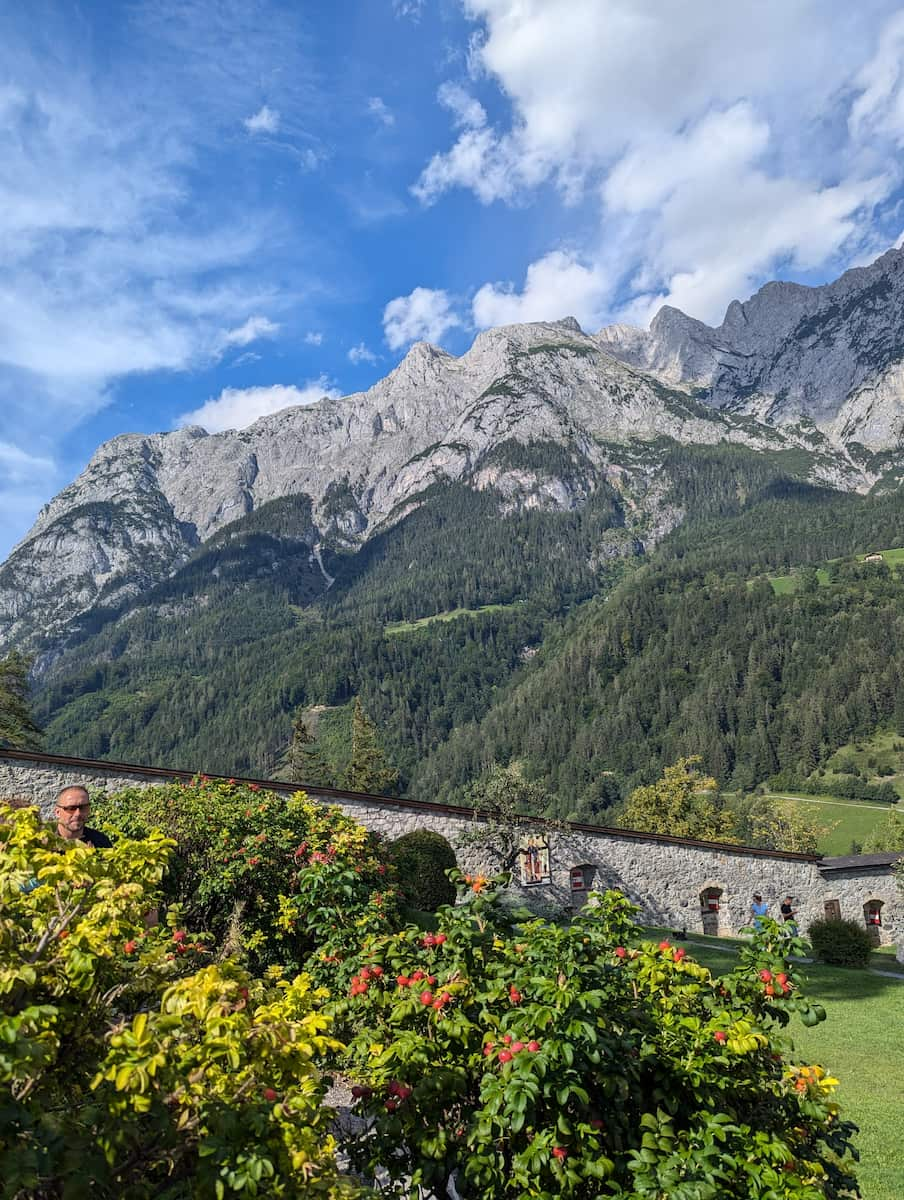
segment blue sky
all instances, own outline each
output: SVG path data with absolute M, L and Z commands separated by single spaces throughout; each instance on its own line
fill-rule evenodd
M 664 301 L 717 324 L 728 302 L 774 277 L 820 283 L 898 243 L 904 229 L 904 8 L 884 0 L 736 0 L 307 0 L 35 1 L 0 9 L 0 559 L 29 527 L 40 505 L 80 472 L 98 443 L 119 433 L 166 430 L 191 421 L 216 429 L 237 427 L 285 405 L 365 388 L 395 366 L 413 340 L 425 338 L 461 354 L 479 329 L 507 322 L 575 316 L 590 330 L 617 319 L 645 324 Z

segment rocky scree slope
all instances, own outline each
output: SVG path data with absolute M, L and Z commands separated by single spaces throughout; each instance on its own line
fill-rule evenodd
M 650 541 L 680 520 L 655 482 L 656 445 L 738 443 L 766 452 L 794 449 L 807 455 L 804 473 L 840 488 L 865 490 L 877 476 L 808 423 L 776 429 L 749 416 L 700 404 L 680 369 L 670 383 L 655 354 L 637 349 L 643 338 L 586 335 L 571 318 L 558 322 L 509 326 L 479 334 L 468 353 L 458 359 L 424 342 L 414 346 L 398 368 L 368 391 L 271 414 L 246 429 L 210 435 L 198 427 L 154 435 L 122 435 L 101 446 L 83 473 L 42 510 L 34 526 L 0 570 L 0 647 L 48 648 L 86 611 L 127 601 L 178 568 L 199 546 L 236 519 L 277 498 L 304 494 L 312 500 L 312 519 L 296 536 L 309 544 L 314 562 L 321 542 L 352 547 L 407 512 L 431 483 L 444 478 L 496 489 L 508 505 L 572 507 L 585 499 L 568 482 L 481 463 L 503 441 L 560 443 L 587 459 L 589 478 L 603 479 L 628 495 L 627 510 Z

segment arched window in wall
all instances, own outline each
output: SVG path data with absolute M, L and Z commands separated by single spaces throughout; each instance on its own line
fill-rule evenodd
M 571 867 L 570 874 L 571 906 L 576 910 L 585 904 L 587 895 L 595 885 L 596 867 L 592 864 L 582 864 Z
M 870 899 L 863 906 L 864 919 L 868 934 L 877 947 L 881 941 L 882 915 L 883 901 L 876 899 Z
M 724 890 L 716 884 L 712 884 L 705 887 L 701 892 L 699 898 L 702 929 L 703 933 L 714 936 L 718 936 L 720 932 L 720 911 Z

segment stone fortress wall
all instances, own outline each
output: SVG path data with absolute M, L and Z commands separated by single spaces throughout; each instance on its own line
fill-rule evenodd
M 591 888 L 618 888 L 639 906 L 644 922 L 691 932 L 734 933 L 749 923 L 749 908 L 753 892 L 760 892 L 770 906 L 770 915 L 778 918 L 778 905 L 786 894 L 794 896 L 801 929 L 831 911 L 869 925 L 882 943 L 904 945 L 904 904 L 895 884 L 893 855 L 868 855 L 831 859 L 576 824 L 548 830 L 540 821 L 534 829 L 548 843 L 550 874 L 545 882 L 520 887 L 525 899 L 533 908 L 578 906 Z M 37 805 L 48 818 L 59 788 L 73 784 L 110 792 L 126 787 L 191 779 L 193 773 L 0 749 L 0 798 L 15 798 Z M 463 868 L 476 871 L 483 867 L 479 848 L 459 846 L 460 836 L 482 820 L 472 809 L 311 787 L 311 797 L 338 806 L 361 823 L 390 840 L 420 827 L 440 832 L 455 846 Z M 269 780 L 247 780 L 289 795 L 297 786 Z M 873 925 L 869 915 L 878 908 L 881 924 Z

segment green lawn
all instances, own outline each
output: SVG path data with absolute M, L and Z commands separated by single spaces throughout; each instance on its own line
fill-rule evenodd
M 785 575 L 768 577 L 776 595 L 786 595 L 795 592 L 800 584 L 800 577 L 799 570 L 793 570 Z M 873 552 L 881 554 L 886 565 L 891 568 L 904 563 L 904 548 L 895 548 Z M 827 567 L 818 567 L 817 572 L 818 582 L 825 587 L 829 582 L 829 575 Z M 865 552 L 856 556 L 858 561 L 862 561 L 868 556 Z
M 815 816 L 828 830 L 819 840 L 818 851 L 828 856 L 850 854 L 852 841 L 862 844 L 874 827 L 886 819 L 890 806 L 871 805 L 866 802 L 840 800 L 834 797 L 798 796 L 788 799 L 789 794 L 784 793 L 770 796 L 771 800 L 797 807 L 807 815 Z
M 769 577 L 774 592 L 778 595 L 788 595 L 798 590 L 800 583 L 800 577 L 798 573 L 794 572 L 787 575 Z M 820 585 L 826 586 L 829 582 L 828 571 L 824 568 L 817 568 L 817 577 Z
M 904 983 L 862 972 L 813 964 L 805 967 L 809 994 L 826 1006 L 827 1021 L 808 1029 L 795 1019 L 789 1029 L 802 1060 L 821 1063 L 841 1080 L 837 1095 L 846 1115 L 859 1125 L 858 1146 L 862 1157 L 858 1171 L 864 1200 L 900 1200 L 904 1195 L 904 1037 Z M 708 946 L 689 945 L 689 953 L 718 975 L 731 969 L 735 956 Z M 888 967 L 879 953 L 873 959 Z
M 514 609 L 520 601 L 513 604 L 493 604 L 481 606 L 474 609 L 458 608 L 429 616 L 413 621 L 400 621 L 387 624 L 384 628 L 384 632 L 388 635 L 404 634 L 414 632 L 432 623 L 451 621 L 466 616 L 473 616 L 489 612 L 509 610 Z
M 834 772 L 849 773 L 852 766 L 856 766 L 871 783 L 892 782 L 900 796 L 904 797 L 904 738 L 894 730 L 880 730 L 870 737 L 859 739 L 841 747 L 826 761 L 827 779 Z

